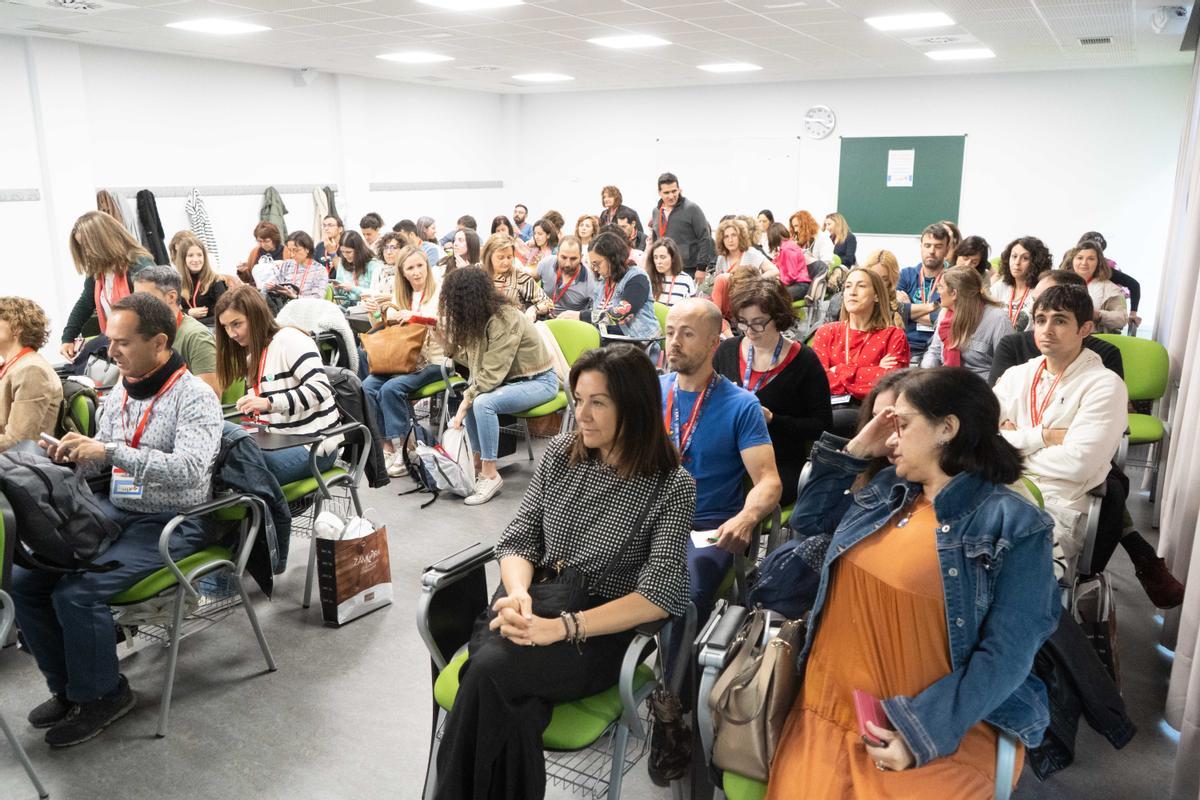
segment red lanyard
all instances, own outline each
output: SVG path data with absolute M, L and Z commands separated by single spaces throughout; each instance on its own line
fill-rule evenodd
M 556 291 L 552 296 L 552 301 L 555 305 L 561 300 L 578 276 L 583 267 L 580 267 L 568 280 L 562 287 L 560 291 Z M 562 278 L 560 270 L 556 270 L 556 279 L 555 284 L 556 290 Z
M 766 387 L 782 370 L 790 362 L 791 348 L 797 344 L 793 342 L 789 347 L 788 353 L 784 355 L 784 359 L 780 361 L 783 346 L 786 340 L 781 336 L 773 353 L 772 360 L 767 370 L 758 373 L 758 381 L 753 380 L 755 372 L 753 368 L 754 349 L 752 344 L 749 348 L 749 358 L 739 345 L 739 371 L 742 376 L 742 386 L 754 394 Z
M 673 304 L 673 288 L 676 282 L 678 275 L 673 275 L 669 286 L 666 291 L 667 303 L 669 305 Z
M 940 275 L 933 278 L 931 285 L 926 283 L 923 266 L 918 274 L 918 278 L 921 282 L 921 292 L 917 297 L 918 303 L 928 303 L 932 296 L 932 294 L 937 292 L 938 284 L 940 280 Z
M 132 438 L 126 437 L 126 444 L 134 449 L 138 448 L 143 434 L 157 400 L 170 389 L 187 370 L 186 365 L 176 370 L 164 385 L 157 392 L 144 412 Z M 126 427 L 126 406 L 129 398 L 127 391 L 123 399 L 121 412 L 122 432 L 124 438 Z
M 314 261 L 310 258 L 308 262 L 304 273 L 297 288 L 298 294 L 303 294 L 305 284 L 309 273 L 314 263 Z
M 1038 386 L 1042 374 L 1046 369 L 1046 362 L 1044 359 L 1035 372 L 1030 392 L 1030 415 L 1033 426 L 1040 426 L 1046 410 L 1051 402 L 1057 385 L 1065 373 L 1065 369 L 1055 378 L 1046 397 L 1039 405 L 1038 398 Z
M 410 307 L 410 310 L 415 312 L 419 310 L 423 302 L 425 293 L 423 289 L 419 295 L 413 297 Z
M 200 291 L 200 283 L 195 284 L 191 304 L 192 309 L 197 306 L 198 295 Z
M 612 298 L 618 285 L 614 282 L 609 288 L 609 282 L 606 278 L 605 283 L 604 299 L 603 308 L 608 308 Z
M 703 405 L 710 395 L 721 378 L 720 374 L 714 374 L 710 378 L 704 391 L 698 395 L 688 420 L 684 425 L 680 426 L 678 411 L 675 407 L 675 397 L 678 392 L 677 381 L 673 381 L 667 396 L 667 400 L 664 415 L 664 422 L 668 435 L 675 443 L 681 455 L 685 457 Z
M 264 348 L 259 360 L 256 379 L 253 388 L 255 395 L 261 397 L 260 386 L 263 378 L 265 367 L 265 363 L 267 355 L 267 349 Z
M 6 376 L 9 371 L 20 359 L 33 352 L 32 348 L 23 347 L 15 357 L 5 363 L 0 369 L 0 381 Z
M 177 312 L 177 316 L 176 323 L 177 329 L 181 325 L 184 315 L 181 310 Z
M 1030 287 L 1026 286 L 1025 290 L 1018 301 L 1016 298 L 1016 289 L 1014 285 L 1013 292 L 1013 296 L 1010 300 L 1009 307 L 1009 315 L 1010 321 L 1015 327 L 1017 318 L 1021 310 L 1030 291 Z
M 667 225 L 667 210 L 665 205 L 660 207 L 660 216 L 658 228 L 659 238 L 665 236 Z

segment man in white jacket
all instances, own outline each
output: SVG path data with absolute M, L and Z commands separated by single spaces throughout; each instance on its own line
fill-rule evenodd
M 1072 286 L 1055 286 L 1046 290 L 1032 307 L 1034 337 L 1041 356 L 1007 370 L 993 388 L 1001 404 L 1001 434 L 1024 455 L 1026 472 L 1043 492 L 1047 512 L 1055 519 L 1055 561 L 1061 574 L 1082 551 L 1089 491 L 1104 483 L 1127 424 L 1127 390 L 1122 380 L 1105 366 L 1099 356 L 1082 345 L 1094 328 L 1092 302 L 1086 291 Z M 1089 572 L 1091 565 L 1079 564 L 1080 572 Z

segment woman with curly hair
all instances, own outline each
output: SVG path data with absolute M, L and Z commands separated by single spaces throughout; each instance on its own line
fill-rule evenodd
M 49 337 L 49 322 L 42 308 L 28 299 L 13 297 L 0 297 L 0 389 L 0 452 L 23 440 L 36 440 L 41 432 L 54 433 L 63 399 L 62 383 L 51 366 L 37 351 L 46 344 Z
M 458 411 L 450 425 L 459 429 L 465 424 L 475 453 L 479 471 L 475 484 L 475 492 L 464 501 L 468 506 L 487 503 L 501 488 L 503 480 L 496 468 L 499 439 L 498 414 L 527 410 L 553 399 L 559 391 L 559 383 L 550 354 L 531 321 L 498 292 L 486 271 L 460 268 L 447 275 L 441 289 L 437 334 L 444 340 L 446 353 L 469 368 L 470 379 Z
M 1036 237 L 1026 236 L 1014 240 L 1005 247 L 1000 256 L 999 279 L 989 287 L 989 295 L 1003 305 L 1015 330 L 1022 331 L 1028 327 L 1034 298 L 1030 293 L 1042 273 L 1053 268 L 1051 254 L 1042 241 Z

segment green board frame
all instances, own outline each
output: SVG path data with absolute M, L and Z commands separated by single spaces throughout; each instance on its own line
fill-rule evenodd
M 846 219 L 852 231 L 863 234 L 917 235 L 930 223 L 945 219 L 958 222 L 963 164 L 966 136 L 881 137 L 842 137 L 841 143 L 838 200 L 837 209 Z M 886 187 L 888 150 L 914 150 L 913 187 Z

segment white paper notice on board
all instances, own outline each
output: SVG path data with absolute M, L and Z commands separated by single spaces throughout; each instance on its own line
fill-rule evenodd
M 888 155 L 886 181 L 886 188 L 912 187 L 915 161 L 915 149 L 905 149 L 903 150 L 889 150 Z

